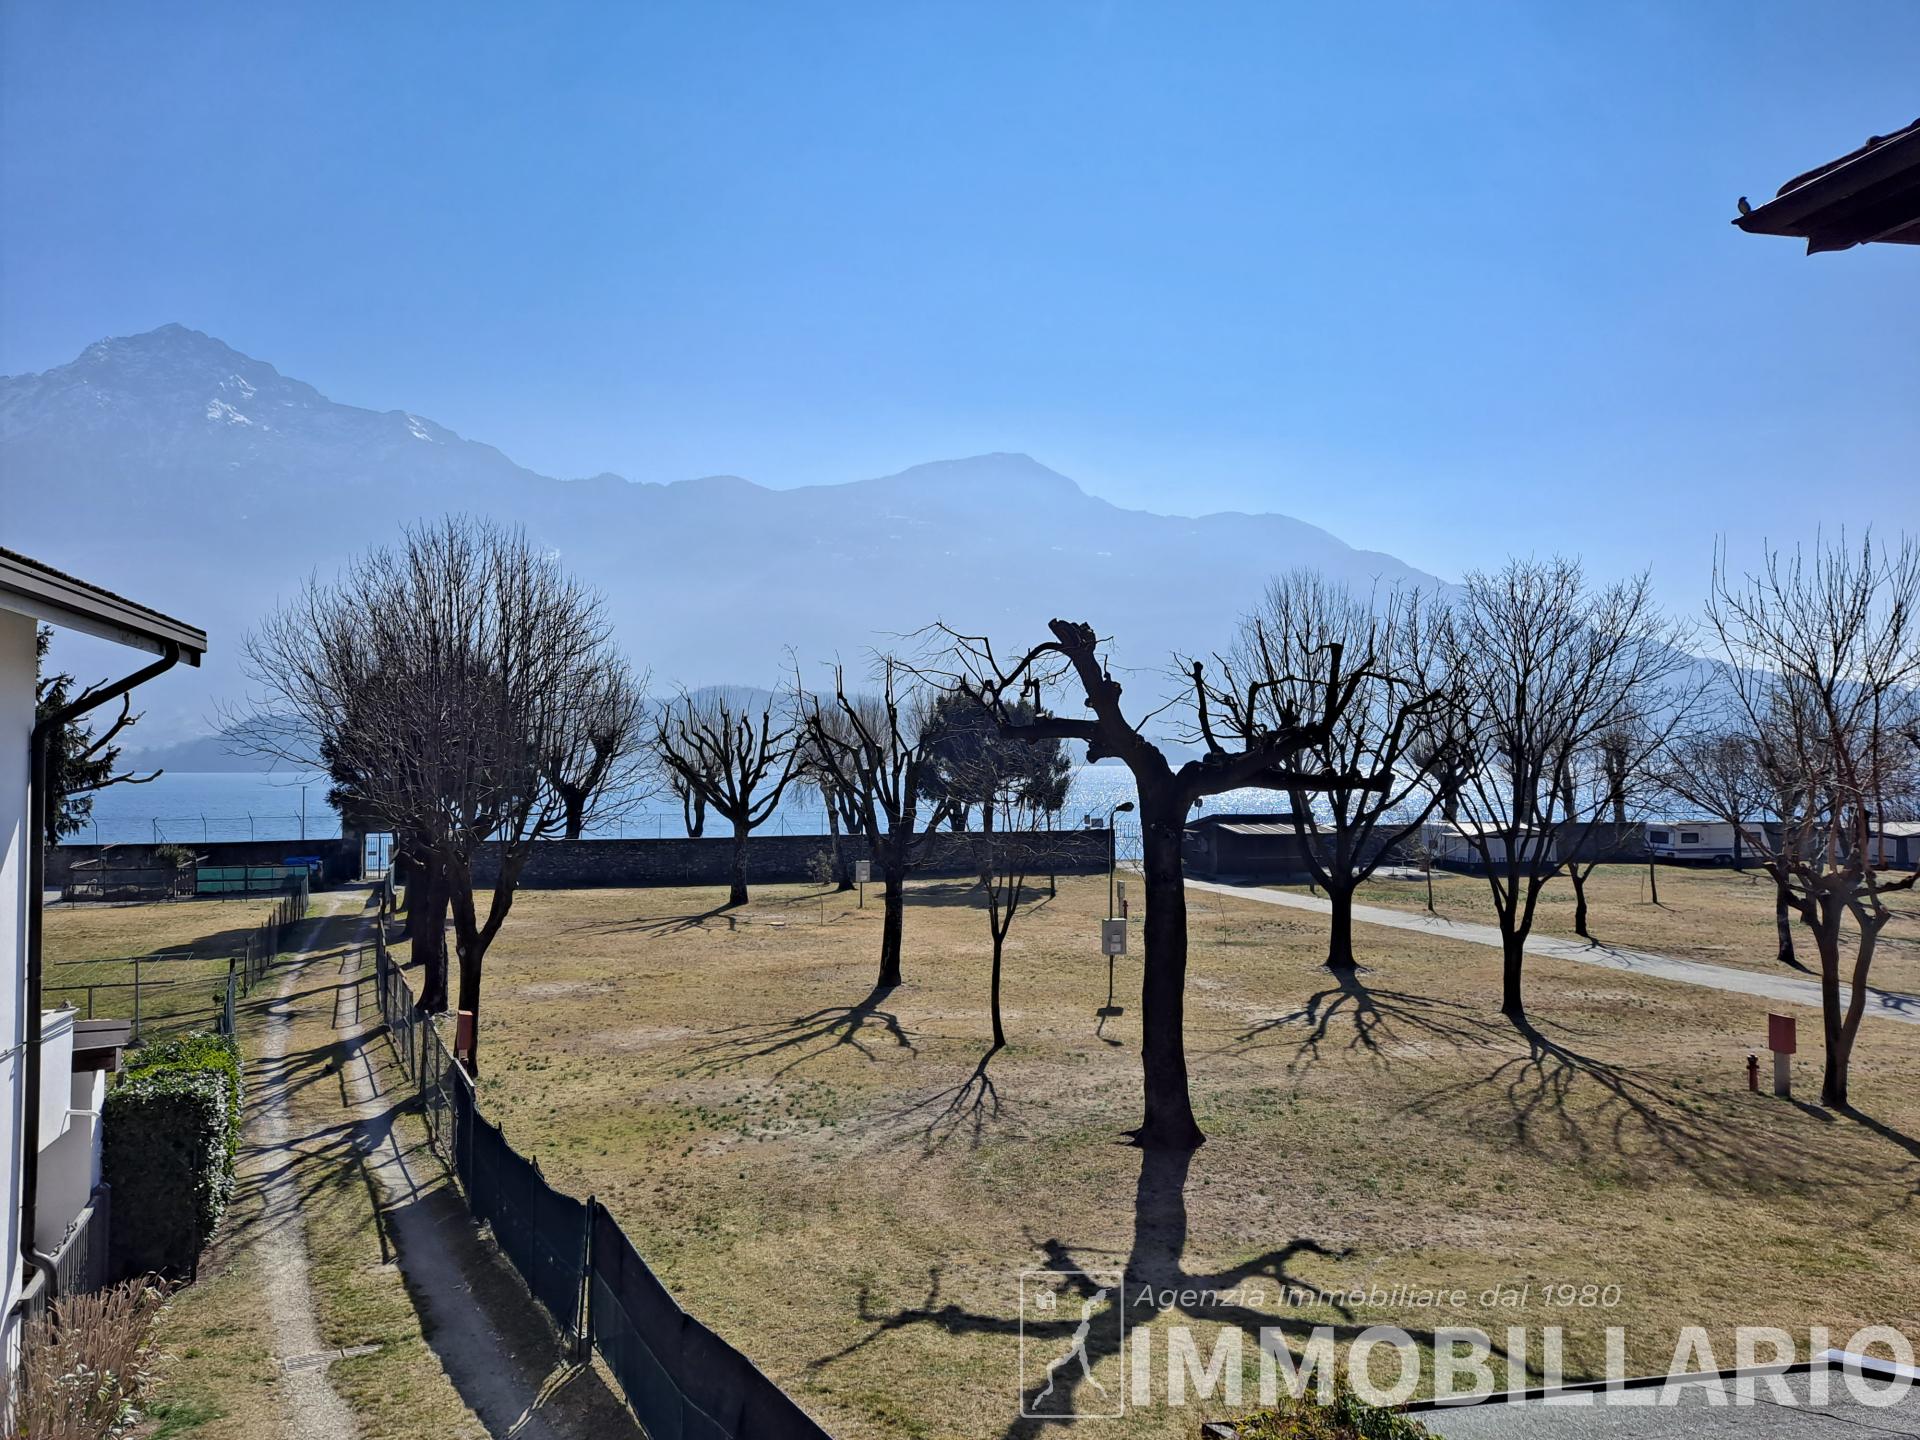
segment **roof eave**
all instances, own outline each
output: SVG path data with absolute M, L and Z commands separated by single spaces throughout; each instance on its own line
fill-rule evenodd
M 1862 243 L 1920 243 L 1920 129 L 1910 129 L 1800 183 L 1791 183 L 1778 196 L 1734 218 L 1732 223 L 1747 233 L 1806 239 L 1809 253 L 1841 250 Z
M 170 645 L 178 648 L 181 661 L 197 667 L 207 648 L 206 632 L 11 553 L 0 553 L 0 605 L 57 627 L 69 629 L 156 654 L 164 654 Z

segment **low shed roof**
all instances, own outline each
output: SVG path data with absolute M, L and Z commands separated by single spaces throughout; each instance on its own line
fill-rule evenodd
M 1291 812 L 1245 813 L 1222 812 L 1195 817 L 1188 822 L 1187 829 L 1220 829 L 1235 833 L 1266 833 L 1262 830 L 1246 827 L 1276 827 L 1288 834 L 1293 833 L 1293 816 Z

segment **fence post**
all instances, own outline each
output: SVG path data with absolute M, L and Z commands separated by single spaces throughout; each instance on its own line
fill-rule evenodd
M 135 1043 L 140 1039 L 141 1017 L 140 990 L 140 975 L 141 959 L 137 956 L 133 958 L 134 974 L 133 1020 L 131 1038 Z
M 596 1227 L 597 1198 L 590 1194 L 585 1201 L 585 1222 L 582 1240 L 580 1266 L 581 1270 L 577 1337 L 574 1358 L 582 1364 L 590 1360 L 592 1344 L 592 1242 Z

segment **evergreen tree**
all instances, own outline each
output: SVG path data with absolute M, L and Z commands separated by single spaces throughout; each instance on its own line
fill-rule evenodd
M 112 784 L 147 783 L 163 772 L 139 776 L 128 773 L 115 773 L 121 752 L 115 738 L 141 718 L 131 713 L 129 697 L 122 696 L 118 716 L 97 736 L 83 720 L 73 719 L 53 733 L 48 752 L 47 845 L 82 830 L 91 820 L 94 793 Z M 76 677 L 67 673 L 45 674 L 45 662 L 54 632 L 44 625 L 36 630 L 36 655 L 40 670 L 36 687 L 36 722 L 71 704 L 75 697 Z

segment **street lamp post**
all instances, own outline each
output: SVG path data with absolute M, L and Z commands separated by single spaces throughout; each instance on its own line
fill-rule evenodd
M 1117 848 L 1114 827 L 1114 820 L 1118 813 L 1130 813 L 1136 808 L 1133 801 L 1121 801 L 1110 809 L 1106 825 L 1109 842 L 1109 904 L 1108 919 L 1114 918 L 1115 904 L 1115 878 L 1117 855 Z

